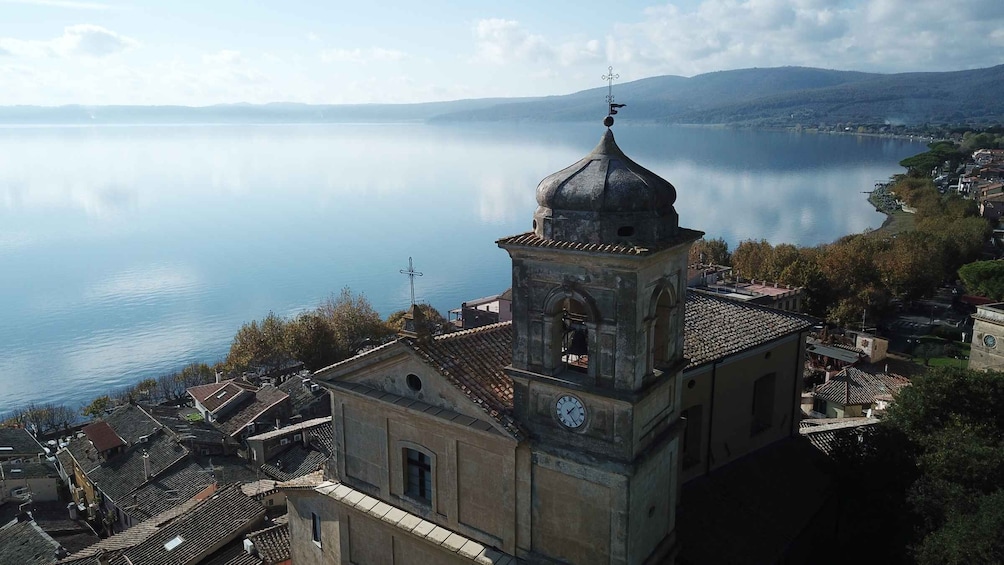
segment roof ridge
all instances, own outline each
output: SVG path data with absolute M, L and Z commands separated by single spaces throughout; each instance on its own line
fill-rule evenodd
M 500 328 L 504 326 L 511 326 L 513 321 L 503 321 L 464 330 L 442 334 L 434 337 L 434 341 L 447 341 L 453 338 L 458 338 L 479 333 L 486 333 Z

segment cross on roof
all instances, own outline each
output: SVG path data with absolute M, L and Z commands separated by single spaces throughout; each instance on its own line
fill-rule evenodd
M 399 272 L 408 276 L 410 280 L 411 300 L 411 305 L 415 305 L 415 293 L 414 280 L 415 276 L 423 276 L 423 273 L 415 271 L 413 265 L 412 257 L 409 257 L 409 266 L 407 270 L 402 269 Z
M 614 97 L 612 93 L 612 81 L 619 78 L 619 74 L 613 73 L 613 67 L 608 65 L 608 74 L 602 75 L 601 79 L 608 82 L 608 93 L 606 97 L 606 101 L 608 105 L 608 117 L 617 114 L 617 109 L 626 106 L 623 104 L 614 104 Z

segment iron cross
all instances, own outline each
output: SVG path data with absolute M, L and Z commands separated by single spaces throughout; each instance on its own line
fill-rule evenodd
M 614 79 L 619 79 L 619 74 L 614 74 L 612 66 L 608 66 L 608 74 L 602 76 L 601 79 L 608 82 L 608 94 L 606 100 L 608 104 L 613 104 L 614 100 L 614 96 L 612 94 L 612 83 Z
M 415 305 L 415 297 L 414 276 L 423 276 L 423 272 L 418 272 L 414 270 L 413 265 L 412 257 L 409 257 L 409 266 L 407 270 L 400 270 L 399 272 L 408 276 L 410 280 L 411 298 L 411 305 Z

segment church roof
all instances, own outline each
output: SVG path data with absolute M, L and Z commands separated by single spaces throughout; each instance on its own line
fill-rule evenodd
M 811 317 L 754 304 L 738 302 L 703 292 L 688 290 L 686 308 L 684 338 L 684 355 L 689 361 L 688 368 L 700 366 L 770 342 L 785 336 L 811 327 L 816 321 Z
M 503 371 L 511 363 L 512 333 L 510 321 L 438 336 L 432 340 L 423 342 L 409 338 L 403 338 L 418 354 L 493 418 L 518 437 L 521 433 L 512 415 L 513 405 L 513 384 L 511 378 Z

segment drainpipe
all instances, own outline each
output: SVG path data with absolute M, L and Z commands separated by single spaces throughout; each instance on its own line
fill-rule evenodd
M 709 474 L 711 471 L 712 449 L 713 427 L 713 421 L 715 401 L 715 391 L 717 367 L 718 363 L 717 361 L 713 363 L 712 370 L 712 379 L 711 392 L 709 406 L 709 418 L 708 434 L 706 456 L 706 470 L 705 474 Z
M 800 410 L 801 402 L 800 382 L 804 372 L 805 358 L 804 349 L 806 341 L 807 332 L 799 332 L 797 346 L 799 351 L 804 353 L 801 355 L 796 355 L 796 362 L 793 382 L 794 393 L 793 396 L 798 400 L 792 405 L 791 424 L 792 428 L 787 435 L 790 437 L 798 433 L 798 426 L 796 418 L 796 411 Z

